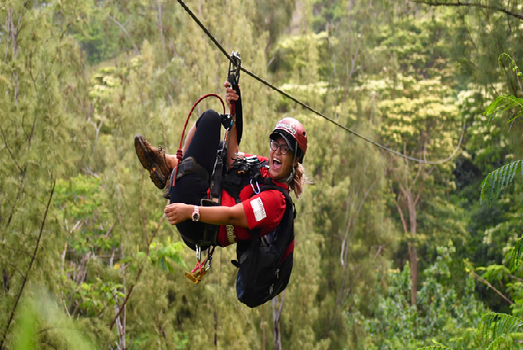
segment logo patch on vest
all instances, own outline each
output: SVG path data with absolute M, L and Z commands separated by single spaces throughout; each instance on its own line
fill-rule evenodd
M 232 225 L 227 225 L 226 228 L 227 232 L 227 236 L 230 244 L 234 244 L 235 243 L 235 239 L 236 237 L 234 231 L 234 226 Z
M 260 221 L 266 217 L 266 213 L 261 198 L 257 198 L 250 201 L 251 205 L 252 208 L 257 222 Z

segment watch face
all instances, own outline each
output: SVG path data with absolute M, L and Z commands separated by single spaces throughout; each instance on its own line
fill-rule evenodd
M 200 216 L 199 213 L 193 213 L 192 218 L 193 221 L 199 221 Z

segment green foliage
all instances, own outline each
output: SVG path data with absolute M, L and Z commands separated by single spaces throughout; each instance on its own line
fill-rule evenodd
M 154 266 L 158 266 L 162 271 L 174 273 L 176 271 L 173 267 L 172 262 L 188 270 L 188 266 L 180 254 L 183 250 L 183 243 L 179 242 L 173 243 L 170 242 L 170 238 L 169 237 L 166 245 L 159 243 L 152 243 L 150 246 L 150 250 L 149 254 L 148 259 Z M 146 257 L 146 252 L 139 252 L 136 256 L 137 259 L 142 259 Z
M 283 349 L 414 348 L 433 340 L 459 348 L 475 348 L 478 317 L 486 309 L 477 298 L 496 304 L 496 297 L 486 293 L 463 272 L 462 259 L 469 252 L 478 266 L 502 262 L 500 252 L 516 244 L 515 261 L 519 261 L 522 199 L 519 182 L 513 182 L 491 216 L 476 201 L 478 180 L 519 153 L 517 141 L 510 143 L 498 126 L 499 120 L 482 115 L 485 100 L 494 98 L 491 86 L 515 96 L 516 79 L 507 76 L 507 86 L 490 77 L 500 75 L 482 62 L 500 54 L 488 33 L 493 32 L 498 45 L 513 45 L 516 58 L 522 46 L 512 19 L 458 11 L 426 11 L 422 5 L 386 0 L 376 2 L 327 0 L 266 2 L 232 0 L 212 3 L 187 1 L 226 48 L 242 51 L 243 65 L 335 119 L 398 150 L 429 159 L 446 158 L 455 148 L 464 116 L 470 125 L 460 161 L 433 168 L 399 162 L 309 114 L 245 76 L 242 80 L 245 119 L 244 152 L 267 155 L 267 133 L 282 114 L 300 118 L 309 133 L 309 150 L 304 164 L 312 181 L 297 204 L 295 267 L 284 299 L 280 324 Z M 0 113 L 1 125 L 0 160 L 0 268 L 3 283 L 0 287 L 0 332 L 3 332 L 35 245 L 34 232 L 39 231 L 50 183 L 56 179 L 56 190 L 42 245 L 29 280 L 43 285 L 56 299 L 66 327 L 82 333 L 100 348 L 158 348 L 173 349 L 210 347 L 262 349 L 273 337 L 272 305 L 250 310 L 237 303 L 235 291 L 234 246 L 216 252 L 212 271 L 198 287 L 184 278 L 182 268 L 194 260 L 194 253 L 184 246 L 175 228 L 159 221 L 165 204 L 136 159 L 131 143 L 136 132 L 173 153 L 188 109 L 203 92 L 221 92 L 227 63 L 175 1 L 79 2 L 64 0 L 41 4 L 11 2 L 0 8 Z M 9 330 L 6 341 L 9 347 L 45 347 L 38 342 L 48 335 L 57 349 L 71 348 L 69 341 L 83 344 L 81 340 L 45 330 L 47 313 L 26 315 L 25 308 L 16 311 L 16 328 Z M 488 266 L 483 277 L 502 285 L 516 304 L 513 315 L 521 315 L 522 284 L 508 275 L 523 277 L 517 265 L 510 269 Z M 420 259 L 417 309 L 409 305 L 410 277 L 406 256 L 409 244 L 418 248 Z M 394 201 L 407 213 L 408 201 L 400 186 L 417 190 L 423 177 L 423 189 L 415 211 L 401 218 Z M 417 223 L 416 236 L 398 239 L 404 220 Z M 492 179 L 503 187 L 510 183 L 508 168 Z M 492 113 L 511 112 L 506 100 L 499 100 Z M 109 326 L 132 287 L 132 292 L 113 329 Z M 18 36 L 13 36 L 9 18 L 21 19 Z M 458 183 L 454 174 L 470 166 L 469 177 Z M 195 114 L 220 105 L 206 101 Z M 453 241 L 457 251 L 436 249 Z M 444 347 L 434 342 L 433 349 Z
M 510 349 L 511 342 L 503 335 L 501 335 L 492 342 L 487 348 L 487 350 L 493 350 L 506 349 Z
M 489 123 L 495 116 L 503 113 L 509 110 L 513 111 L 512 112 L 509 121 L 512 122 L 523 115 L 523 98 L 518 98 L 512 95 L 501 95 L 496 98 L 487 108 L 484 114 L 489 117 Z
M 446 349 L 450 349 L 450 348 L 437 344 L 439 345 L 434 345 L 426 347 L 416 349 L 419 350 L 429 350 Z
M 519 267 L 521 263 L 521 257 L 523 249 L 523 239 L 520 239 L 516 244 L 513 250 L 511 250 L 509 258 L 509 268 L 512 270 Z
M 509 336 L 519 330 L 523 326 L 523 322 L 518 318 L 506 314 L 488 313 L 482 316 L 478 329 L 478 333 L 482 342 L 490 344 L 489 348 L 496 349 L 503 343 L 508 344 L 507 336 Z
M 470 277 L 460 280 L 460 287 L 447 283 L 457 273 L 452 256 L 456 253 L 454 247 L 440 248 L 437 261 L 423 272 L 426 277 L 418 293 L 418 311 L 410 305 L 410 270 L 407 264 L 402 271 L 396 270 L 391 270 L 388 277 L 390 281 L 386 288 L 378 278 L 376 284 L 376 297 L 368 304 L 370 315 L 364 322 L 364 327 L 367 332 L 367 337 L 362 348 L 369 349 L 416 349 L 431 340 L 440 346 L 447 344 L 454 349 L 468 349 L 477 347 L 475 326 L 478 324 L 485 309 L 474 294 L 475 286 L 474 279 Z M 354 317 L 354 322 L 361 322 L 360 315 L 356 313 Z
M 521 170 L 523 175 L 522 161 L 518 160 L 493 171 L 483 180 L 481 187 L 481 199 L 483 199 L 486 191 L 488 194 L 488 201 L 489 205 L 492 203 L 493 197 L 497 197 L 503 188 L 507 186 L 512 180 L 517 172 Z M 496 98 L 487 108 L 483 114 L 489 117 L 488 123 L 490 124 L 491 120 L 497 116 L 501 115 L 508 110 L 512 110 L 508 123 L 514 122 L 518 118 L 523 116 L 523 99 L 517 97 L 513 95 L 501 95 Z M 499 61 L 501 67 L 502 59 L 505 58 L 509 60 L 513 70 L 516 74 L 516 80 L 521 84 L 520 80 L 523 75 L 518 69 L 518 67 L 512 58 L 505 53 L 500 56 Z M 520 85 L 521 92 L 523 92 Z
M 14 343 L 12 348 L 16 350 L 27 350 L 39 348 L 60 348 L 91 349 L 95 348 L 90 340 L 77 322 L 70 318 L 63 312 L 55 301 L 44 292 L 42 286 L 38 286 L 39 291 L 35 288 L 29 292 L 29 296 L 25 298 L 17 319 L 16 326 L 14 330 Z
M 505 165 L 491 173 L 484 179 L 481 185 L 481 197 L 482 201 L 486 195 L 488 200 L 489 206 L 492 202 L 492 200 L 500 194 L 501 190 L 510 184 L 516 174 L 523 170 L 522 165 L 523 161 L 519 160 L 506 165 Z

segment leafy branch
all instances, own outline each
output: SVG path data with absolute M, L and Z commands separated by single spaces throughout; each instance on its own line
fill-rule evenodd
M 411 0 L 412 2 L 424 4 L 431 6 L 462 7 L 475 7 L 493 11 L 505 13 L 506 15 L 514 17 L 520 20 L 523 20 L 523 14 L 516 13 L 504 8 L 496 6 L 482 5 L 484 4 L 474 2 L 464 1 L 457 0 L 456 2 L 452 2 L 444 0 L 429 1 L 425 0 Z
M 502 345 L 510 347 L 511 343 L 510 335 L 513 334 L 523 326 L 523 321 L 511 315 L 499 313 L 488 313 L 483 315 L 480 322 L 477 333 L 478 333 L 479 340 L 485 342 L 488 346 L 485 350 L 500 350 Z M 416 349 L 419 350 L 452 349 L 441 344 L 438 343 L 435 345 Z
M 38 250 L 42 235 L 47 216 L 50 205 L 54 192 L 56 182 L 54 180 L 44 216 L 41 226 L 36 244 L 30 263 L 23 279 L 22 285 L 19 292 L 12 311 L 1 341 L 0 342 L 0 349 L 3 349 L 3 345 L 6 339 L 8 331 L 14 317 L 16 309 L 24 289 L 31 269 L 35 260 Z
M 487 108 L 483 114 L 489 117 L 488 123 L 490 124 L 492 120 L 495 116 L 503 113 L 511 109 L 515 109 L 510 118 L 508 122 L 512 122 L 519 117 L 523 116 L 523 98 L 518 98 L 513 95 L 506 94 L 497 97 Z
M 128 292 L 123 302 L 110 325 L 110 326 L 111 331 L 118 317 L 119 317 L 123 310 L 133 290 L 133 289 L 137 283 L 145 265 L 145 261 L 141 266 L 139 270 L 135 279 L 135 283 L 130 287 Z M 163 214 L 150 240 L 147 240 L 146 258 L 147 257 L 149 256 L 150 249 L 150 246 L 158 231 L 165 217 L 165 214 Z
M 491 205 L 493 199 L 499 195 L 502 189 L 508 185 L 513 179 L 516 173 L 523 170 L 522 167 L 523 161 L 518 160 L 495 170 L 487 175 L 483 181 L 481 187 L 481 201 L 487 196 L 489 205 Z M 514 110 L 507 123 L 512 123 L 518 118 L 523 116 L 523 99 L 512 95 L 501 95 L 496 98 L 487 108 L 483 114 L 489 117 L 488 122 L 490 124 L 494 117 L 498 116 L 509 110 Z M 523 73 L 519 71 L 519 68 L 514 60 L 510 55 L 503 53 L 498 60 L 499 66 L 503 69 L 503 60 L 509 60 L 509 65 L 516 74 L 516 78 L 522 91 L 520 79 L 523 78 Z

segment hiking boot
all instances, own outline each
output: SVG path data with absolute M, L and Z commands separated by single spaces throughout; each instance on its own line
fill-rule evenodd
M 163 189 L 170 174 L 171 170 L 168 165 L 165 156 L 165 152 L 160 145 L 158 148 L 153 147 L 142 135 L 138 134 L 135 138 L 135 149 L 139 160 L 143 167 L 150 173 L 150 177 L 152 181 L 159 189 Z

